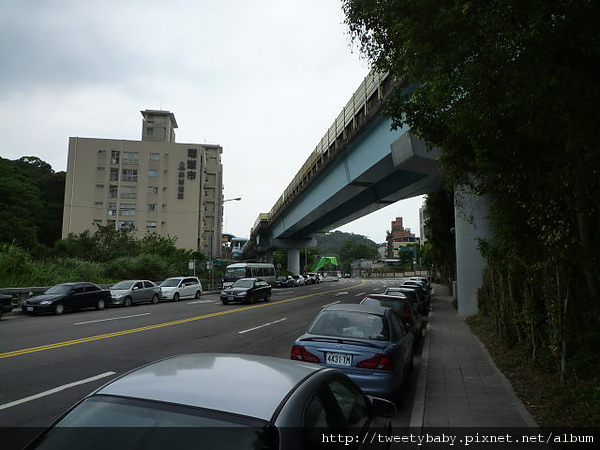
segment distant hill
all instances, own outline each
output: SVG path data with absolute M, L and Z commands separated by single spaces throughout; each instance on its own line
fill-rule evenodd
M 365 236 L 352 233 L 347 233 L 339 231 L 335 231 L 325 234 L 316 236 L 318 250 L 318 254 L 322 256 L 338 256 L 340 250 L 347 241 L 351 241 L 357 245 L 362 244 L 376 248 L 378 248 L 378 244 L 374 242 Z

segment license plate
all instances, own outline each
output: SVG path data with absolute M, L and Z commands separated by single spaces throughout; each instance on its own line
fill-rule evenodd
M 326 363 L 329 364 L 344 366 L 352 366 L 352 356 L 348 354 L 336 353 L 326 353 Z
M 30 306 L 28 308 L 27 306 L 27 311 L 29 312 L 33 312 L 33 310 L 34 308 Z
M 234 299 L 234 297 L 233 296 L 229 296 L 228 299 L 228 300 L 233 301 Z

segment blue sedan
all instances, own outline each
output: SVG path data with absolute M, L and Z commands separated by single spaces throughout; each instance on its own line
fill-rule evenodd
M 333 448 L 378 449 L 388 448 L 384 436 L 391 433 L 390 421 L 395 411 L 394 404 L 383 399 L 369 398 L 344 374 L 336 370 L 274 357 L 238 354 L 192 354 L 173 357 L 150 364 L 114 380 L 85 398 L 31 443 L 26 449 L 51 450 L 78 449 L 94 450 L 177 449 L 223 449 L 308 450 Z
M 392 310 L 381 306 L 346 304 L 336 304 L 323 309 L 316 317 L 306 332 L 296 340 L 291 351 L 291 359 L 315 363 L 339 369 L 348 375 L 366 394 L 389 399 L 395 399 L 413 364 L 414 337 Z

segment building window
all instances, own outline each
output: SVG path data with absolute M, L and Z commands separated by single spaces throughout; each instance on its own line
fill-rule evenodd
M 135 228 L 135 221 L 130 221 L 123 220 L 119 221 L 119 228 Z
M 118 186 L 111 185 L 110 187 L 109 185 L 108 196 L 110 198 L 117 198 L 118 194 Z
M 99 201 L 97 202 L 95 202 L 95 206 L 102 206 L 103 204 L 103 202 Z
M 93 223 L 96 224 L 102 224 L 103 220 L 102 222 L 102 219 L 93 219 Z
M 148 173 L 149 178 L 154 178 L 158 177 L 159 173 L 159 171 L 157 170 L 149 170 Z
M 160 154 L 158 153 L 150 153 L 150 160 L 155 161 L 159 161 L 160 159 Z
M 120 181 L 131 182 L 137 182 L 138 180 L 138 173 L 137 169 L 122 169 L 122 180 Z
M 158 209 L 158 205 L 156 204 L 148 204 L 148 211 L 157 211 Z
M 155 221 L 147 221 L 146 224 L 146 228 L 156 228 L 157 226 L 157 222 Z
M 119 214 L 122 216 L 134 216 L 135 214 L 135 210 L 136 206 L 135 203 L 121 203 L 119 207 Z
M 110 181 L 118 181 L 119 179 L 119 169 L 117 168 L 111 168 L 110 171 Z
M 116 224 L 116 220 L 112 219 L 108 219 L 107 222 L 107 226 L 109 226 L 114 227 Z
M 123 155 L 123 163 L 128 164 L 139 164 L 139 154 L 138 152 L 134 152 L 124 151 L 122 157 Z
M 100 171 L 105 171 L 105 167 L 97 167 L 97 170 Z
M 136 186 L 121 186 L 121 198 L 130 199 L 137 198 Z
M 115 203 L 109 203 L 108 210 L 108 216 L 116 216 L 117 214 L 117 204 Z
M 149 186 L 147 192 L 147 194 L 154 195 L 158 194 L 158 187 Z
M 102 183 L 97 183 L 96 186 L 96 188 L 104 188 L 104 184 Z
M 111 164 L 119 164 L 120 160 L 120 152 L 118 151 L 112 150 L 111 153 Z

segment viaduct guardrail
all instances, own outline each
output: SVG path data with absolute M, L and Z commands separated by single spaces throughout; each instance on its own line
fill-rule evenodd
M 380 112 L 388 95 L 394 87 L 404 82 L 386 73 L 371 71 L 364 80 L 329 128 L 321 140 L 276 202 L 269 213 L 260 213 L 251 230 L 251 236 L 255 236 L 261 228 L 267 227 L 279 217 L 282 213 L 300 194 L 323 169 L 346 147 L 348 143 L 362 128 L 371 119 Z

